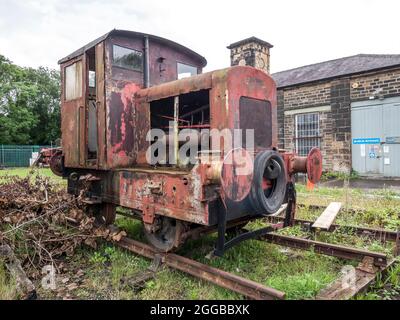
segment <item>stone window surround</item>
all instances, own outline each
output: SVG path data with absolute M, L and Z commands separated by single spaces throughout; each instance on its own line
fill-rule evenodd
M 287 110 L 284 111 L 284 115 L 286 116 L 290 116 L 292 115 L 308 113 L 323 112 L 330 112 L 331 110 L 331 106 L 329 105 L 323 105 L 325 106 L 313 107 L 307 107 L 299 109 Z

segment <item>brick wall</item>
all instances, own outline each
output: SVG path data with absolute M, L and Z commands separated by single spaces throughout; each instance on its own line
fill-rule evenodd
M 295 151 L 295 115 L 285 115 L 285 111 L 290 110 L 297 110 L 321 106 L 330 106 L 331 111 L 319 112 L 320 116 L 321 150 L 324 158 L 324 171 L 330 171 L 349 172 L 351 169 L 351 102 L 356 101 L 368 100 L 372 97 L 377 98 L 386 98 L 400 95 L 400 69 L 396 70 L 389 70 L 372 73 L 299 86 L 280 89 L 278 87 L 278 99 L 279 147 L 291 151 Z
M 284 125 L 284 91 L 282 90 L 278 90 L 277 93 L 277 111 L 278 131 L 278 148 L 280 149 L 284 149 L 284 138 L 285 134 Z
M 290 109 L 307 107 L 324 105 L 329 104 L 330 98 L 330 83 L 321 83 L 318 84 L 296 87 L 292 89 L 288 89 L 284 91 L 284 102 L 285 110 Z
M 386 98 L 400 95 L 400 69 L 396 70 L 388 71 L 375 74 L 367 75 L 356 77 L 351 78 L 351 97 L 352 101 L 368 100 L 370 96 L 381 97 L 379 96 Z
M 320 120 L 321 150 L 323 157 L 323 162 L 324 170 L 329 171 L 349 172 L 351 166 L 350 123 L 350 83 L 348 79 L 337 81 L 313 84 L 278 90 L 278 121 L 284 133 L 280 133 L 280 146 L 287 150 L 295 151 L 295 119 L 296 115 L 285 115 L 284 112 L 288 110 L 303 110 L 307 108 L 325 106 L 330 106 L 331 111 L 318 111 Z
M 268 74 L 270 70 L 270 55 L 269 48 L 259 43 L 254 42 L 250 42 L 231 49 L 231 56 L 230 54 L 231 62 L 231 66 L 242 65 L 252 66 L 262 70 Z
M 332 135 L 333 137 L 331 146 L 325 146 L 329 149 L 329 153 L 332 157 L 332 161 L 331 170 L 341 172 L 350 172 L 351 168 L 351 110 L 350 87 L 350 79 L 343 79 L 335 80 L 330 83 L 331 87 L 331 101 L 332 127 Z

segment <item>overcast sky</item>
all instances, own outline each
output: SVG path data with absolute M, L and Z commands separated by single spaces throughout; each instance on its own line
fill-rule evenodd
M 234 42 L 250 36 L 255 36 L 274 44 L 271 54 L 271 71 L 275 72 L 313 63 L 361 53 L 400 53 L 399 26 L 400 0 L 285 0 L 265 1 L 245 0 L 240 1 L 208 0 L 77 0 L 0 0 L 0 53 L 19 65 L 36 67 L 40 65 L 57 68 L 57 61 L 90 41 L 114 28 L 131 30 L 154 34 L 173 40 L 190 48 L 207 58 L 208 62 L 206 71 L 229 66 L 229 51 L 226 46 Z

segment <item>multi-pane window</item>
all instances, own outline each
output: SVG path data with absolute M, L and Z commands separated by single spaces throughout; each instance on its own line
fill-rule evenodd
M 196 67 L 182 63 L 177 62 L 177 69 L 178 79 L 182 79 L 183 78 L 192 76 L 197 74 L 198 71 Z
M 66 67 L 65 70 L 65 99 L 66 101 L 76 99 L 82 97 L 82 63 L 83 62 L 79 61 L 71 65 Z
M 123 47 L 117 45 L 113 45 L 113 65 L 116 66 L 141 72 L 143 69 L 143 56 L 142 52 L 135 50 Z
M 295 134 L 296 148 L 297 153 L 302 156 L 306 156 L 310 150 L 314 147 L 320 147 L 320 136 L 319 117 L 319 113 L 308 113 L 304 114 L 300 114 L 296 115 L 295 122 L 296 130 Z

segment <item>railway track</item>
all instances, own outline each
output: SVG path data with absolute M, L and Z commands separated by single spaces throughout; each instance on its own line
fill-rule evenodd
M 195 277 L 241 294 L 248 298 L 258 300 L 272 300 L 276 299 L 281 300 L 285 298 L 285 293 L 276 289 L 270 288 L 258 283 L 207 265 L 201 263 L 191 259 L 172 253 L 161 253 L 152 247 L 148 245 L 132 239 L 125 237 L 120 240 L 121 241 L 114 243 L 118 246 L 136 254 L 143 256 L 150 259 L 158 259 L 159 261 L 167 266 L 191 275 Z
M 360 262 L 359 266 L 355 270 L 355 283 L 351 290 L 343 290 L 341 278 L 320 292 L 316 299 L 349 299 L 369 286 L 379 273 L 385 272 L 389 267 L 395 263 L 394 259 L 390 260 L 385 254 L 349 247 L 290 236 L 271 233 L 257 239 L 283 246 L 306 250 L 312 249 L 317 253 Z M 153 266 L 162 264 L 208 282 L 240 294 L 250 299 L 261 300 L 280 300 L 285 299 L 285 293 L 275 289 L 199 262 L 174 253 L 161 253 L 151 246 L 124 236 L 119 242 L 112 243 L 131 252 L 153 260 Z M 354 227 L 349 227 L 357 234 L 365 234 L 383 241 L 392 241 L 398 243 L 398 233 L 386 230 Z M 207 234 L 217 231 L 212 227 L 206 227 L 197 231 L 196 235 Z M 153 269 L 145 275 L 140 275 L 141 281 L 152 278 L 157 271 Z M 311 222 L 306 220 L 294 220 L 298 224 L 306 224 Z M 271 221 L 280 221 L 281 217 L 271 217 Z M 239 225 L 241 221 L 233 221 L 232 226 Z M 333 225 L 332 230 L 343 226 Z
M 355 268 L 354 285 L 351 290 L 342 288 L 343 279 L 339 277 L 336 281 L 325 288 L 317 295 L 316 299 L 349 299 L 368 287 L 374 281 L 378 275 L 387 271 L 389 267 L 396 263 L 397 259 L 390 259 L 386 254 L 351 247 L 280 234 L 272 232 L 258 238 L 257 240 L 297 249 L 306 250 L 312 250 L 316 253 L 335 257 L 351 261 L 358 261 L 359 265 Z M 126 237 L 115 244 L 131 252 L 159 262 L 167 266 L 240 294 L 250 299 L 263 300 L 280 300 L 285 299 L 285 293 L 244 278 L 173 253 L 161 253 L 151 246 Z M 395 243 L 394 258 L 400 254 L 400 232 L 387 230 L 345 225 L 331 224 L 330 229 L 324 232 L 331 232 L 338 230 L 350 231 L 357 235 L 369 237 L 380 241 L 384 243 L 389 241 Z M 196 238 L 218 231 L 215 226 L 210 227 L 204 226 L 192 230 L 183 236 L 187 238 Z M 228 222 L 227 229 L 240 226 L 249 219 L 245 217 Z M 309 229 L 313 221 L 301 219 L 294 219 L 294 225 L 301 225 Z M 271 216 L 266 218 L 270 223 L 282 223 L 285 218 L 280 216 Z M 139 219 L 139 217 L 119 212 L 128 217 Z M 325 207 L 316 205 L 314 209 L 324 209 Z

